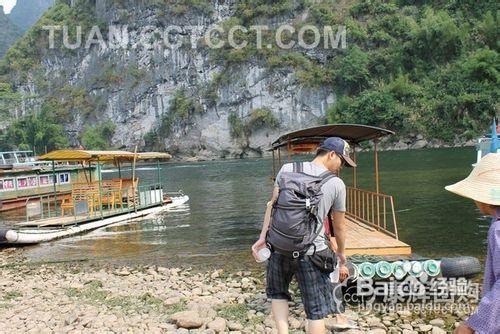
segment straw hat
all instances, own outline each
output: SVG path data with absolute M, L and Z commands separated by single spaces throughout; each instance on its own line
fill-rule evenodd
M 500 206 L 500 153 L 491 153 L 482 158 L 467 178 L 452 185 L 446 186 L 445 189 L 464 197 L 472 199 L 476 201 L 491 205 Z

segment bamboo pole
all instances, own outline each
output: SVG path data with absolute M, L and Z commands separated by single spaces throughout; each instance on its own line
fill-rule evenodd
M 378 152 L 378 139 L 375 139 L 374 142 L 374 156 L 375 170 L 376 192 L 378 195 L 379 191 L 379 171 Z
M 134 197 L 134 209 L 136 213 L 137 211 L 137 205 L 135 199 L 135 193 L 136 189 L 135 185 L 136 171 L 137 151 L 137 146 L 136 144 L 134 151 L 134 156 L 132 170 L 132 194 Z
M 161 171 L 160 164 L 160 159 L 157 159 L 157 179 L 158 185 L 160 188 L 161 190 L 161 173 L 160 175 Z
M 275 153 L 275 151 L 273 148 L 272 153 L 272 178 L 275 179 L 276 175 Z
M 288 161 L 286 162 L 291 162 L 291 146 L 290 141 L 288 138 L 287 149 L 287 153 Z
M 393 223 L 395 234 L 395 238 L 398 239 L 399 239 L 398 235 L 398 231 L 396 219 L 394 207 L 394 201 L 392 195 L 390 198 L 392 214 L 393 218 Z
M 58 210 L 57 209 L 57 179 L 55 169 L 55 161 L 52 161 L 52 165 L 53 183 L 54 201 L 54 211 Z M 50 209 L 51 202 L 50 204 L 50 199 L 48 204 Z M 49 212 L 49 219 L 50 217 L 50 210 Z
M 102 194 L 103 196 L 102 187 L 102 182 L 101 167 L 100 162 L 98 157 L 97 159 L 97 173 L 98 177 L 99 193 L 99 198 L 98 202 L 100 215 L 101 215 L 101 219 L 103 219 L 102 204 Z
M 356 188 L 357 186 L 357 167 L 353 167 L 353 188 Z M 356 145 L 353 145 L 353 159 L 355 163 L 357 163 L 356 150 Z
M 85 170 L 85 168 L 84 161 L 81 161 L 82 170 L 85 177 L 86 184 L 87 183 L 89 183 L 89 178 L 88 180 L 87 174 Z M 89 176 L 90 174 L 90 169 L 89 171 Z

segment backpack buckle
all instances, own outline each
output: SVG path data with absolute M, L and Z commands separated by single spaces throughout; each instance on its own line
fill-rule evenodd
M 292 253 L 292 257 L 295 259 L 299 258 L 300 257 L 300 253 L 299 251 L 295 251 Z
M 306 208 L 308 211 L 311 207 L 311 202 L 309 198 L 306 198 Z

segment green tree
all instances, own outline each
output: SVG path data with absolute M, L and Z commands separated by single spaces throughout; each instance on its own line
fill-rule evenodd
M 370 78 L 368 67 L 369 62 L 368 53 L 363 52 L 359 47 L 356 46 L 349 48 L 345 56 L 339 58 L 334 64 L 335 81 L 337 86 L 349 92 L 357 92 L 368 86 Z
M 33 149 L 39 152 L 47 150 L 48 151 L 67 147 L 69 143 L 67 136 L 62 125 L 59 124 L 58 120 L 50 110 L 42 107 L 40 114 L 30 114 L 22 117 L 11 124 L 1 139 L 1 143 L 4 148 L 19 149 Z
M 466 26 L 458 27 L 455 20 L 445 11 L 435 11 L 430 8 L 426 8 L 423 14 L 423 18 L 412 33 L 413 40 L 408 46 L 407 52 L 410 54 L 417 53 L 421 59 L 437 63 L 448 61 L 459 55 L 461 51 L 466 32 L 465 30 Z
M 116 127 L 116 125 L 111 121 L 109 120 L 94 126 L 86 126 L 81 136 L 81 143 L 86 149 L 99 150 L 106 150 L 112 147 L 111 143 Z

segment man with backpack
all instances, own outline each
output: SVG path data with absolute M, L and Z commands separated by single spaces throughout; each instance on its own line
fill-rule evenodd
M 277 176 L 271 200 L 268 204 L 261 233 L 259 239 L 252 247 L 254 258 L 259 259 L 258 250 L 268 246 L 272 253 L 268 263 L 266 279 L 267 283 L 266 290 L 268 298 L 272 300 L 272 310 L 279 334 L 288 333 L 288 303 L 291 299 L 288 288 L 294 275 L 299 286 L 308 322 L 308 331 L 313 334 L 325 332 L 324 318 L 336 311 L 333 290 L 328 274 L 335 268 L 337 258 L 340 262 L 342 276 L 346 276 L 345 232 L 346 190 L 344 183 L 337 175 L 344 164 L 356 168 L 356 164 L 349 158 L 349 144 L 339 137 L 326 138 L 319 147 L 315 159 L 310 162 L 284 164 Z M 337 247 L 336 255 L 331 249 L 325 231 L 325 224 L 331 214 Z

